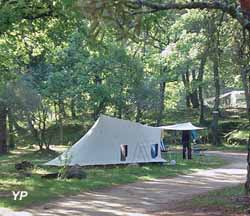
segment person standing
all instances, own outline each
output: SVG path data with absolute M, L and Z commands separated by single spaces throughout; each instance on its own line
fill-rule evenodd
M 182 133 L 182 137 L 183 153 L 183 159 L 186 159 L 186 153 L 187 151 L 188 160 L 191 160 L 192 158 L 192 152 L 190 138 L 191 140 L 190 133 L 187 129 L 187 131 L 183 131 Z

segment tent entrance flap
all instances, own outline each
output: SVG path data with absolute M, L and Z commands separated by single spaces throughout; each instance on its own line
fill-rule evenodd
M 158 144 L 152 144 L 151 147 L 151 156 L 153 159 L 157 157 L 158 155 Z
M 126 159 L 128 155 L 128 145 L 126 145 L 122 144 L 120 147 L 120 160 L 122 161 L 126 161 Z

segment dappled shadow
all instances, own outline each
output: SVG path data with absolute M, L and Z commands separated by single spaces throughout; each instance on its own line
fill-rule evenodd
M 157 179 L 149 181 L 135 183 L 116 187 L 109 189 L 105 189 L 82 193 L 76 196 L 73 196 L 62 198 L 48 204 L 33 208 L 28 211 L 34 215 L 41 216 L 51 216 L 57 215 L 61 216 L 72 215 L 100 216 L 137 215 L 152 215 L 156 212 L 167 207 L 167 205 L 180 200 L 189 198 L 191 196 L 227 186 L 231 186 L 236 185 L 244 181 L 246 173 L 244 161 L 244 157 L 239 157 L 239 155 L 228 155 L 225 157 L 231 157 L 233 164 L 218 169 L 202 170 L 192 174 L 179 176 L 179 177 L 167 179 Z
M 231 164 L 218 169 L 200 170 L 198 172 L 173 178 L 163 179 L 156 179 L 148 181 L 119 186 L 107 189 L 96 190 L 92 192 L 87 192 L 74 196 L 64 197 L 44 205 L 33 207 L 26 211 L 26 212 L 36 216 L 52 216 L 56 215 L 61 216 L 71 215 L 102 216 L 109 216 L 128 215 L 145 216 L 154 215 L 154 213 L 166 209 L 169 204 L 185 199 L 187 199 L 194 195 L 208 192 L 209 191 L 222 188 L 226 186 L 232 186 L 244 182 L 246 173 L 245 155 L 237 154 L 227 154 L 221 156 L 233 162 Z M 47 189 L 53 192 L 54 188 L 51 187 Z

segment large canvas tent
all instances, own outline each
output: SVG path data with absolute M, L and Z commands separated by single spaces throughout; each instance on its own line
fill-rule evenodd
M 45 165 L 61 166 L 66 165 L 73 165 L 77 164 L 82 166 L 95 165 L 124 164 L 133 163 L 165 162 L 165 160 L 161 158 L 160 144 L 161 138 L 161 129 L 144 125 L 126 120 L 119 119 L 101 115 L 89 131 L 75 144 L 61 155 L 58 157 L 46 163 Z

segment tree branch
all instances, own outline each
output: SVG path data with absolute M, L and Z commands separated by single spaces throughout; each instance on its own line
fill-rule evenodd
M 204 9 L 213 10 L 220 10 L 226 13 L 236 20 L 244 27 L 249 31 L 250 31 L 250 21 L 247 16 L 244 16 L 235 6 L 224 3 L 216 0 L 209 2 L 198 2 L 178 3 L 156 3 L 152 2 L 149 0 L 130 0 L 135 4 L 140 5 L 141 7 L 143 6 L 147 8 L 149 13 L 167 10 L 174 10 L 195 9 L 206 10 Z M 148 11 L 144 11 L 145 14 Z

